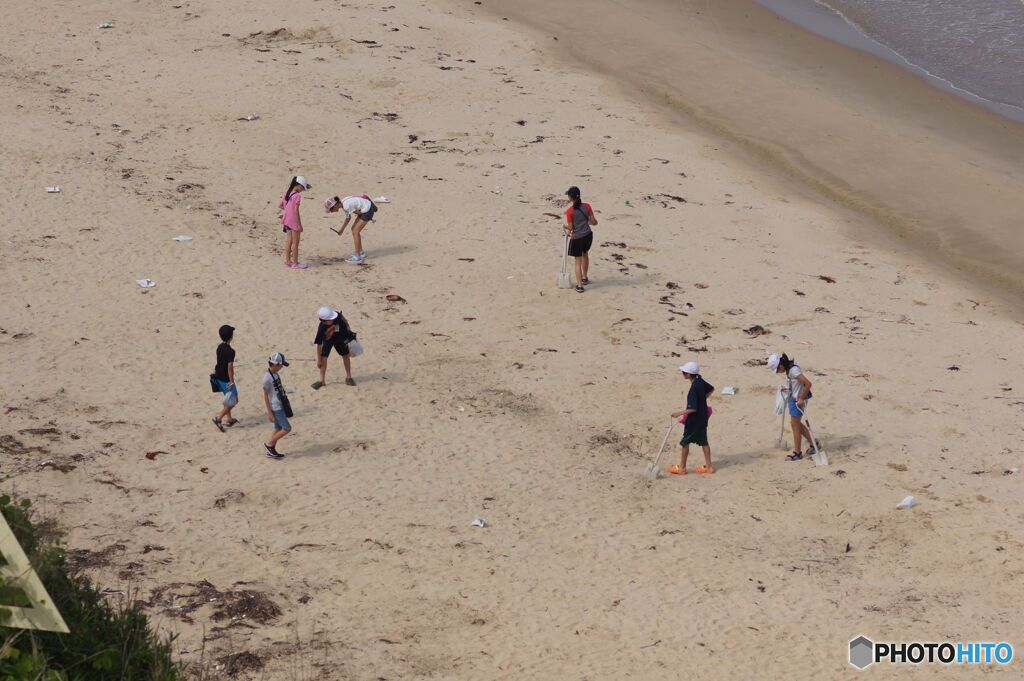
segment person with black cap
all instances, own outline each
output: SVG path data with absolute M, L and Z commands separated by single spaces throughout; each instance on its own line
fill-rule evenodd
M 566 224 L 563 228 L 569 238 L 568 255 L 575 257 L 576 291 L 580 293 L 584 292 L 584 286 L 590 283 L 588 276 L 589 264 L 589 253 L 593 240 L 593 232 L 591 228 L 598 224 L 590 204 L 582 202 L 580 189 L 573 185 L 565 192 L 571 201 L 566 213 Z
M 234 327 L 227 325 L 222 325 L 219 330 L 219 336 L 222 342 L 218 346 L 216 352 L 216 364 L 214 373 L 212 377 L 221 391 L 225 396 L 222 402 L 222 409 L 218 415 L 212 419 L 214 424 L 223 433 L 225 428 L 237 424 L 237 419 L 232 418 L 231 409 L 238 404 L 238 393 L 234 378 L 234 366 L 235 352 L 231 345 L 233 338 Z
M 274 424 L 274 428 L 271 439 L 263 444 L 266 457 L 274 459 L 283 459 L 285 455 L 277 451 L 276 444 L 291 431 L 291 425 L 288 418 L 293 416 L 292 409 L 285 390 L 278 375 L 281 369 L 290 365 L 282 353 L 278 352 L 270 356 L 268 360 L 268 369 L 264 376 L 262 384 L 267 412 L 268 420 Z

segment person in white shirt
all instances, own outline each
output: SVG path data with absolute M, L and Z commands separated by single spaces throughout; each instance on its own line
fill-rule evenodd
M 346 218 L 339 230 L 334 230 L 340 237 L 343 233 L 352 220 L 352 234 L 354 246 L 353 254 L 345 261 L 351 264 L 359 264 L 366 258 L 366 254 L 362 247 L 361 234 L 363 229 L 373 218 L 378 208 L 368 195 L 348 196 L 343 198 L 335 196 L 326 200 L 324 205 L 326 213 L 334 213 L 340 210 L 345 212 Z
M 794 450 L 786 459 L 792 461 L 800 460 L 804 458 L 802 450 L 802 439 L 806 438 L 807 442 L 813 444 L 813 440 L 809 431 L 802 421 L 807 408 L 807 403 L 812 397 L 812 383 L 796 362 L 784 353 L 782 355 L 772 354 L 767 361 L 768 368 L 774 373 L 786 375 L 787 384 L 783 391 L 786 396 L 786 402 L 791 418 L 791 425 L 794 441 Z

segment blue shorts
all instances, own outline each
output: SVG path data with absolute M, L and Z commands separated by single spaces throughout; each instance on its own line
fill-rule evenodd
M 273 413 L 275 430 L 291 431 L 291 427 L 290 423 L 284 412 L 285 411 L 274 410 Z
M 226 396 L 223 401 L 222 404 L 227 407 L 235 407 L 238 403 L 238 395 L 237 386 L 232 385 L 226 381 L 220 381 L 218 378 L 217 382 L 220 389 Z
M 796 400 L 789 398 L 787 402 L 789 410 L 789 414 L 793 417 L 800 418 L 805 415 L 806 410 L 809 403 L 809 398 L 804 400 L 804 407 L 803 411 L 796 405 Z

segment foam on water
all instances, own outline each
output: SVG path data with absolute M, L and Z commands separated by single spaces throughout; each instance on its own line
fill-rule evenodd
M 879 54 L 926 77 L 936 85 L 953 91 L 1013 118 L 1024 122 L 1024 0 L 756 0 L 787 18 L 845 44 Z M 846 35 L 833 24 L 846 25 Z

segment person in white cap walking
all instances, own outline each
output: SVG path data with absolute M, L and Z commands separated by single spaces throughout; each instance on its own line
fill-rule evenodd
M 284 266 L 294 269 L 304 269 L 309 268 L 307 264 L 299 262 L 299 248 L 300 236 L 303 229 L 301 219 L 299 206 L 301 201 L 301 192 L 312 188 L 304 176 L 299 175 L 292 178 L 288 187 L 279 204 L 279 208 L 283 211 L 281 222 L 283 231 L 286 235 L 286 244 Z
M 787 383 L 783 390 L 786 397 L 786 402 L 791 419 L 791 426 L 794 442 L 794 451 L 786 457 L 788 461 L 796 461 L 805 458 L 802 449 L 802 439 L 806 438 L 809 443 L 813 442 L 809 431 L 803 423 L 803 418 L 807 408 L 807 402 L 812 396 L 811 389 L 812 383 L 802 371 L 795 361 L 784 354 L 772 354 L 768 359 L 767 364 L 769 369 L 775 374 L 784 373 L 787 378 Z
M 326 373 L 329 356 L 332 348 L 341 356 L 345 367 L 346 377 L 345 383 L 350 386 L 356 386 L 351 374 L 351 365 L 349 343 L 356 339 L 356 335 L 352 330 L 341 312 L 325 306 L 318 309 L 319 322 L 314 340 L 317 350 L 317 364 L 320 374 L 320 379 L 311 386 L 316 389 L 326 386 Z
M 701 446 L 705 457 L 705 464 L 696 469 L 697 474 L 714 474 L 715 470 L 712 465 L 710 448 L 707 431 L 710 414 L 706 396 L 714 392 L 714 387 L 707 383 L 700 374 L 699 364 L 691 361 L 679 367 L 682 376 L 691 382 L 687 397 L 686 410 L 672 413 L 673 418 L 685 417 L 684 433 L 680 442 L 681 450 L 681 461 L 679 465 L 670 466 L 669 472 L 678 475 L 687 475 L 687 461 L 690 444 Z
M 267 412 L 268 420 L 274 424 L 274 429 L 270 441 L 263 444 L 266 456 L 273 459 L 283 459 L 285 455 L 277 451 L 276 444 L 291 431 L 291 425 L 288 419 L 293 416 L 291 406 L 278 374 L 283 367 L 290 366 L 284 355 L 278 352 L 270 356 L 268 360 L 268 369 L 264 376 L 262 384 Z

